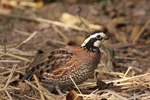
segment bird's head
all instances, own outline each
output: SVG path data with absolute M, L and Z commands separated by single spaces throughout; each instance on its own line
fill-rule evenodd
M 102 42 L 109 39 L 107 35 L 106 34 L 102 32 L 97 30 L 97 31 L 92 32 L 91 34 L 87 36 L 81 45 L 81 47 L 83 47 L 87 49 L 89 51 L 95 51 L 100 52 L 96 50 L 99 50 L 99 46 L 100 46 Z

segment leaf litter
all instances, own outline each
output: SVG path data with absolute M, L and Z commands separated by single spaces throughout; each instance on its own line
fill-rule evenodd
M 131 0 L 126 0 L 118 2 L 112 1 L 111 5 L 104 5 L 100 3 L 88 4 L 77 4 L 75 3 L 71 5 L 69 4 L 62 5 L 61 3 L 54 3 L 45 5 L 42 9 L 36 10 L 30 10 L 26 9 L 22 12 L 18 10 L 17 15 L 11 15 L 10 10 L 14 11 L 9 8 L 8 14 L 0 12 L 1 16 L 1 20 L 5 20 L 6 34 L 3 30 L 0 30 L 0 40 L 4 40 L 5 33 L 7 37 L 5 42 L 6 46 L 7 53 L 4 54 L 4 47 L 2 41 L 0 47 L 0 54 L 1 58 L 0 63 L 0 89 L 1 99 L 17 99 L 15 100 L 32 99 L 52 100 L 54 99 L 69 100 L 69 98 L 80 100 L 84 99 L 89 100 L 100 100 L 104 99 L 111 100 L 127 100 L 132 99 L 145 100 L 150 99 L 150 90 L 149 92 L 150 84 L 150 45 L 150 37 L 149 20 L 150 16 L 149 14 L 150 8 L 145 5 L 150 4 L 148 0 L 141 1 L 137 0 L 129 1 Z M 81 84 L 76 87 L 72 87 L 71 90 L 76 90 L 70 92 L 66 95 L 61 96 L 54 92 L 54 90 L 47 84 L 37 80 L 35 75 L 32 80 L 22 84 L 18 82 L 25 73 L 25 70 L 35 57 L 33 56 L 39 56 L 38 52 L 43 52 L 49 49 L 53 49 L 63 47 L 66 45 L 78 45 L 83 41 L 81 41 L 88 33 L 86 28 L 80 26 L 80 21 L 76 24 L 72 25 L 68 25 L 67 22 L 61 23 L 61 16 L 63 13 L 67 13 L 75 17 L 75 11 L 78 6 L 82 7 L 82 11 L 80 16 L 86 19 L 86 20 L 94 25 L 100 25 L 103 29 L 99 28 L 110 36 L 110 40 L 104 43 L 104 46 L 101 46 L 102 58 L 101 62 L 95 72 L 92 78 Z M 42 12 L 41 16 L 36 12 Z M 69 9 L 67 11 L 64 6 Z M 33 18 L 33 14 L 37 16 Z M 37 34 L 33 33 L 37 30 Z M 49 9 L 54 9 L 50 11 Z M 80 91 L 79 93 L 78 88 Z

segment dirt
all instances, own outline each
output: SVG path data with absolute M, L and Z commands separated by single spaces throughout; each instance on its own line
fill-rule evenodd
M 91 23 L 100 25 L 104 27 L 103 31 L 109 36 L 110 40 L 104 43 L 105 48 L 101 47 L 104 51 L 102 54 L 102 60 L 106 66 L 109 61 L 111 68 L 107 65 L 108 71 L 112 70 L 114 72 L 126 73 L 127 69 L 132 66 L 132 68 L 127 75 L 127 77 L 142 75 L 150 72 L 150 31 L 149 22 L 148 24 L 140 35 L 135 42 L 133 42 L 135 38 L 139 33 L 140 31 L 148 21 L 150 17 L 150 1 L 148 0 L 121 0 L 123 1 L 116 0 L 112 1 L 112 5 L 102 4 L 102 2 L 98 2 L 90 4 L 78 4 L 76 3 L 70 4 L 59 2 L 44 5 L 41 9 L 35 9 L 27 8 L 23 11 L 19 10 L 13 10 L 13 14 L 25 16 L 29 17 L 39 17 L 55 21 L 61 21 L 61 16 L 64 12 L 69 14 L 76 15 L 76 9 L 80 6 L 82 10 L 80 15 L 86 19 Z M 58 48 L 66 46 L 65 40 L 56 32 L 51 24 L 37 22 L 32 20 L 28 20 L 12 17 L 1 15 L 0 18 L 0 51 L 4 51 L 4 43 L 5 43 L 7 51 L 12 48 L 13 48 L 23 42 L 29 35 L 35 31 L 37 31 L 36 35 L 26 43 L 23 44 L 19 47 L 17 49 L 34 55 L 31 56 L 25 55 L 20 55 L 17 50 L 10 51 L 10 53 L 26 58 L 32 61 L 39 50 L 45 51 L 45 50 Z M 149 88 L 149 84 L 150 79 L 146 76 L 143 77 L 138 79 L 132 80 L 129 82 L 137 82 L 137 83 L 126 88 L 124 88 L 128 86 L 123 86 L 115 87 L 111 86 L 111 90 L 128 99 L 133 97 L 137 97 L 135 95 L 148 94 L 142 97 L 144 98 L 148 97 L 150 93 Z M 76 45 L 79 45 L 79 42 L 77 42 L 75 37 L 80 36 L 85 37 L 89 32 L 75 30 L 57 26 L 57 27 L 63 34 L 76 43 Z M 19 99 L 17 100 L 26 99 L 32 99 L 34 98 L 39 99 L 40 97 L 39 92 L 31 88 L 31 92 L 24 95 L 19 90 L 9 91 L 13 99 Z M 18 60 L 21 62 L 17 63 L 17 68 L 21 68 L 30 64 L 30 62 L 18 59 L 13 57 L 7 56 L 2 56 L 0 59 L 3 60 Z M 113 75 L 97 73 L 97 77 L 102 80 L 106 81 L 107 80 L 113 80 L 121 78 L 119 75 Z M 12 62 L 1 62 L 0 66 L 4 68 L 0 68 L 0 73 L 4 73 L 13 67 L 14 63 Z M 90 92 L 94 91 L 95 87 L 92 87 L 93 89 L 86 88 L 86 90 L 82 89 L 81 90 L 86 93 L 90 93 Z M 7 95 L 3 90 L 0 94 L 5 97 L 3 98 L 0 97 L 2 99 L 8 99 Z M 13 75 L 15 76 L 21 73 L 21 75 L 25 74 L 25 68 L 21 72 L 17 72 Z M 2 80 L 0 83 L 1 85 L 1 89 L 5 85 L 7 81 Z M 103 65 L 98 67 L 100 71 L 105 69 Z M 27 32 L 27 34 L 19 33 L 14 30 L 19 30 L 23 32 Z M 0 76 L 6 78 L 10 73 Z M 147 82 L 147 87 L 141 85 Z M 17 87 L 19 83 L 14 83 Z M 138 100 L 142 99 L 141 95 Z M 110 99 L 109 97 L 105 97 L 106 99 Z M 4 40 L 6 34 L 6 41 Z M 60 41 L 61 43 L 56 43 Z M 60 44 L 64 43 L 64 45 Z M 108 60 L 110 57 L 110 61 Z M 93 81 L 96 82 L 96 80 Z

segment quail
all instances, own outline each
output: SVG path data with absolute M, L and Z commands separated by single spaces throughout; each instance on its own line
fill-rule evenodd
M 94 71 L 97 67 L 100 61 L 101 55 L 99 47 L 104 40 L 108 40 L 109 39 L 107 35 L 101 31 L 97 30 L 92 32 L 88 35 L 80 46 L 67 46 L 63 48 L 56 49 L 54 50 L 48 51 L 40 55 L 34 59 L 34 60 L 29 66 L 26 70 L 26 73 L 20 82 L 24 82 L 25 79 L 28 79 L 27 80 L 31 78 L 33 74 L 40 74 L 47 82 L 52 84 L 55 88 L 59 94 L 62 94 L 60 90 L 62 88 L 74 86 L 74 84 L 71 79 L 72 78 L 76 84 L 80 84 L 87 80 L 87 79 L 93 75 Z

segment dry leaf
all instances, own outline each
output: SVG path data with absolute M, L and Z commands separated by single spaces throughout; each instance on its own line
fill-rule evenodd
M 102 30 L 103 28 L 103 26 L 91 24 L 90 24 L 87 26 L 91 29 L 96 30 Z
M 116 28 L 117 25 L 122 24 L 126 25 L 128 23 L 126 19 L 123 17 L 118 17 L 116 18 L 115 18 L 109 23 L 108 28 Z
M 26 2 L 20 1 L 19 4 L 21 6 L 26 6 L 35 8 L 39 8 L 43 7 L 44 3 L 43 1 L 40 1 L 36 3 L 37 2 Z
M 14 86 L 18 86 L 18 79 L 19 81 L 22 76 L 22 74 L 18 73 L 20 74 L 18 74 L 10 80 L 10 85 Z
M 61 17 L 61 20 L 64 23 L 69 25 L 72 25 L 72 26 L 79 26 L 79 27 L 85 28 L 85 25 L 87 25 L 90 29 L 93 29 L 93 30 L 100 30 L 103 29 L 103 26 L 100 26 L 100 25 L 95 25 L 90 23 L 89 21 L 81 17 L 81 19 L 84 22 L 84 24 L 83 23 L 81 23 L 80 19 L 77 16 L 73 16 L 74 15 L 68 14 L 68 13 L 63 13 Z M 85 25 L 84 24 L 85 24 Z
M 79 26 L 81 23 L 80 19 L 76 16 L 74 16 L 68 13 L 63 13 L 61 17 L 61 21 L 66 24 L 70 25 L 74 25 Z M 81 17 L 81 19 L 86 25 L 90 23 L 85 19 Z
M 26 93 L 30 91 L 31 87 L 30 88 L 29 84 L 21 82 L 19 82 L 19 86 L 18 86 L 20 89 L 20 93 Z
M 123 17 L 116 17 L 118 18 L 114 18 L 108 25 L 107 28 L 110 33 L 116 33 L 112 35 L 115 35 L 116 40 L 120 42 L 127 42 L 127 37 L 124 31 L 125 29 L 125 28 L 124 26 L 122 30 L 122 27 L 120 30 L 122 31 L 118 31 L 117 28 L 116 30 L 117 26 L 121 25 L 125 25 L 129 22 Z
M 97 88 L 98 86 L 99 90 L 108 89 L 109 87 L 113 87 L 113 83 L 109 83 L 107 84 L 99 79 L 97 79 Z

